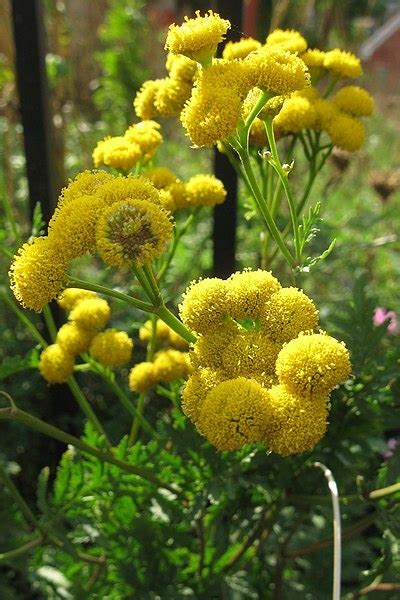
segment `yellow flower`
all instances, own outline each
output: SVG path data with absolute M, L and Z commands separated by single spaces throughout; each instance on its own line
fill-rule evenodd
M 139 363 L 132 368 L 129 375 L 129 388 L 134 392 L 144 392 L 148 390 L 155 385 L 157 381 L 157 377 L 155 367 L 153 362 L 143 362 Z
M 71 201 L 84 196 L 96 195 L 97 192 L 105 183 L 110 182 L 114 179 L 113 175 L 104 171 L 96 170 L 88 171 L 90 170 L 85 170 L 77 175 L 74 179 L 69 181 L 67 187 L 63 188 L 60 195 L 58 203 L 58 207 L 64 206 Z
M 130 175 L 125 177 L 123 176 L 114 177 L 112 181 L 102 186 L 96 195 L 103 200 L 107 206 L 125 200 L 144 200 L 156 204 L 160 204 L 160 196 L 150 180 L 140 176 L 138 177 Z
M 42 351 L 40 358 L 38 367 L 41 374 L 46 381 L 52 384 L 65 382 L 72 375 L 74 367 L 74 357 L 61 346 L 58 344 L 52 344 Z
M 249 37 L 247 38 L 242 38 L 237 42 L 227 42 L 224 48 L 222 55 L 224 59 L 229 60 L 237 60 L 245 58 L 249 54 L 254 51 L 259 49 L 261 47 L 261 43 L 259 41 Z
M 192 83 L 198 69 L 198 64 L 194 61 L 186 57 L 186 56 L 169 53 L 167 56 L 166 64 L 166 68 L 169 73 L 169 76 L 174 79 L 178 79 L 190 83 Z
M 343 113 L 337 113 L 335 117 L 330 122 L 326 127 L 326 130 L 330 138 L 332 143 L 340 148 L 349 152 L 355 152 L 363 145 L 365 138 L 365 129 L 363 124 L 357 119 Z
M 162 189 L 159 191 L 160 195 L 160 203 L 163 208 L 171 213 L 175 212 L 177 208 L 174 198 L 172 192 L 171 194 L 170 185 L 166 188 Z
M 201 70 L 195 82 L 196 87 L 201 89 L 203 87 L 207 90 L 218 88 L 228 88 L 236 92 L 241 99 L 244 99 L 252 87 L 253 72 L 248 62 L 242 61 L 230 61 L 219 59 L 206 69 Z
M 301 58 L 309 69 L 314 68 L 318 68 L 323 67 L 325 56 L 325 52 L 318 49 L 309 49 L 301 54 Z
M 178 26 L 174 24 L 170 25 L 165 45 L 165 49 L 175 54 L 182 54 L 200 63 L 209 62 L 216 52 L 217 46 L 223 40 L 226 33 L 230 26 L 230 21 L 221 19 L 219 15 L 210 10 L 202 18 L 200 11 L 196 11 L 196 18 L 192 19 L 185 17 L 185 21 L 182 25 Z
M 266 39 L 266 45 L 275 47 L 277 46 L 283 50 L 293 53 L 300 53 L 304 52 L 307 48 L 307 42 L 303 36 L 297 31 L 293 29 L 289 30 L 276 29 L 270 33 Z
M 336 105 L 330 100 L 325 99 L 321 98 L 317 98 L 313 103 L 313 107 L 315 111 L 316 119 L 314 124 L 313 129 L 317 131 L 328 131 L 329 126 L 339 113 Z
M 70 322 L 63 325 L 62 326 L 57 333 L 56 339 L 56 343 L 60 346 L 67 352 L 72 355 L 76 355 L 87 351 L 93 338 L 94 332 L 91 330 L 83 328 L 75 322 Z
M 108 329 L 99 333 L 94 337 L 90 346 L 90 354 L 99 362 L 104 365 L 112 368 L 122 366 L 131 360 L 133 346 L 133 342 L 127 334 L 126 332 L 113 329 Z
M 273 382 L 275 374 L 275 364 L 281 346 L 268 339 L 262 331 L 245 331 L 237 335 L 226 347 L 222 355 L 222 364 L 224 370 L 229 377 L 243 376 L 248 377 L 253 377 L 253 375 L 262 375 L 265 381 Z
M 150 180 L 155 187 L 159 190 L 163 189 L 172 184 L 177 182 L 178 180 L 177 176 L 167 167 L 155 167 L 157 168 L 148 169 L 144 172 L 143 172 L 142 176 Z
M 273 121 L 274 127 L 279 131 L 285 133 L 297 133 L 304 129 L 312 128 L 316 120 L 316 112 L 314 106 L 307 98 L 299 96 L 293 96 L 284 101 L 282 108 Z
M 161 79 L 156 80 L 149 80 L 145 82 L 137 93 L 133 103 L 136 115 L 143 120 L 150 120 L 158 116 L 158 112 L 155 106 L 155 98 L 160 86 Z
M 75 322 L 80 327 L 90 330 L 94 330 L 103 328 L 109 320 L 111 312 L 110 308 L 106 300 L 99 298 L 87 298 L 79 301 L 72 309 L 69 315 L 69 320 Z
M 325 334 L 313 334 L 311 335 L 301 335 L 287 343 L 279 353 L 276 364 L 276 372 L 281 383 L 292 393 L 314 399 L 326 396 L 337 385 L 343 381 L 349 376 L 351 369 L 349 354 L 344 344 Z
M 80 300 L 88 298 L 95 298 L 98 296 L 95 292 L 78 288 L 65 288 L 57 298 L 57 302 L 60 307 L 67 312 L 70 312 L 72 309 Z
M 63 288 L 66 278 L 67 264 L 66 259 L 58 245 L 47 237 L 37 237 L 24 244 L 18 251 L 10 267 L 9 273 L 11 288 L 17 300 L 26 308 L 39 312 L 43 309 L 43 307 L 57 296 Z
M 219 450 L 237 450 L 249 443 L 259 442 L 264 439 L 268 418 L 267 391 L 253 380 L 240 377 L 221 382 L 210 391 L 202 403 L 198 419 L 199 428 L 211 443 Z
M 158 147 L 159 147 L 163 140 L 162 136 L 160 132 L 161 126 L 156 122 L 152 120 L 145 120 L 132 125 L 125 131 L 124 137 L 130 142 L 139 146 L 142 155 L 140 159 L 144 162 L 148 162 L 154 155 Z
M 116 267 L 130 266 L 133 261 L 140 266 L 151 261 L 161 255 L 172 236 L 173 227 L 166 211 L 160 207 L 145 200 L 133 200 L 127 199 L 115 203 L 103 212 L 98 222 L 96 240 L 98 252 L 106 264 Z
M 188 287 L 184 293 L 182 302 L 179 307 L 180 315 L 185 326 L 197 333 L 204 334 L 214 331 L 216 327 L 222 325 L 227 314 L 226 292 L 227 290 L 226 282 L 218 278 L 210 278 L 192 282 Z
M 161 350 L 155 354 L 154 364 L 157 380 L 164 382 L 170 382 L 179 379 L 186 379 L 192 371 L 188 353 L 172 349 L 168 349 L 164 350 Z
M 181 400 L 183 413 L 199 428 L 198 423 L 199 414 L 203 403 L 209 391 L 222 381 L 222 375 L 211 369 L 205 368 L 196 370 L 189 378 L 184 385 L 182 391 L 182 396 Z
M 274 96 L 266 102 L 264 106 L 258 114 L 260 119 L 264 119 L 270 116 L 274 116 L 278 113 L 282 106 L 286 96 Z M 262 92 L 260 88 L 253 87 L 249 92 L 243 103 L 243 117 L 246 118 L 254 107 L 260 98 Z
M 253 71 L 252 84 L 273 95 L 284 95 L 307 87 L 310 83 L 310 75 L 303 61 L 295 55 L 282 50 L 278 47 L 273 46 L 271 47 L 265 46 L 259 50 L 251 53 L 245 60 Z
M 171 346 L 180 350 L 187 350 L 189 346 L 188 342 L 178 334 L 174 331 L 168 327 L 169 331 L 169 335 L 168 339 Z
M 169 185 L 164 191 L 170 198 L 169 202 L 171 206 L 171 210 L 175 210 L 181 208 L 186 208 L 190 206 L 189 200 L 189 196 L 187 190 L 187 186 L 183 181 L 178 181 L 174 183 Z M 167 199 L 165 195 L 163 198 L 164 207 L 167 208 Z M 159 195 L 163 196 L 162 194 Z
M 161 80 L 155 97 L 154 104 L 155 107 L 159 116 L 166 117 L 173 117 L 179 115 L 185 104 L 190 99 L 192 88 L 191 84 L 179 79 L 166 78 Z
M 358 86 L 350 85 L 352 86 L 346 86 L 340 89 L 336 94 L 333 100 L 337 107 L 342 111 L 356 117 L 363 116 L 368 116 L 372 114 L 374 110 L 374 100 L 367 90 Z
M 107 166 L 128 171 L 141 159 L 141 150 L 138 144 L 130 142 L 125 136 L 115 136 L 106 138 L 98 142 L 96 147 L 93 152 L 93 160 L 96 167 L 103 164 Z
M 260 319 L 264 332 L 272 339 L 281 344 L 298 336 L 301 331 L 312 330 L 315 328 L 318 322 L 318 312 L 312 300 L 301 291 L 293 287 L 283 288 L 273 294 L 268 302 L 260 313 Z
M 56 209 L 50 221 L 48 229 L 48 235 L 55 245 L 57 244 L 67 260 L 83 255 L 87 252 L 94 254 L 96 248 L 95 241 L 95 235 L 97 223 L 100 216 L 106 207 L 106 205 L 100 197 L 92 195 L 78 197 L 72 200 L 65 205 L 62 205 Z
M 220 369 L 223 367 L 222 358 L 224 352 L 227 347 L 234 342 L 235 337 L 239 334 L 239 326 L 233 321 L 228 320 L 213 331 L 202 336 L 199 336 L 193 347 L 191 354 L 191 361 L 195 368 L 205 367 L 209 367 L 213 369 Z
M 211 146 L 219 141 L 224 140 L 234 134 L 241 117 L 241 101 L 239 96 L 236 91 L 226 87 L 210 88 L 203 86 L 200 88 L 194 88 L 192 95 L 189 101 L 185 106 L 180 116 L 181 122 L 192 142 L 196 146 Z
M 357 78 L 362 74 L 362 70 L 360 60 L 356 55 L 350 52 L 342 50 L 336 48 L 330 51 L 326 52 L 324 60 L 324 68 L 330 71 L 335 76 L 341 78 Z
M 169 335 L 170 329 L 167 324 L 162 321 L 159 318 L 156 322 L 155 340 L 160 341 L 166 341 L 169 339 Z M 150 341 L 152 333 L 152 324 L 151 320 L 147 320 L 144 324 L 139 330 L 139 339 L 146 342 Z
M 200 206 L 200 205 L 212 207 L 224 202 L 226 198 L 226 191 L 222 182 L 213 175 L 205 175 L 199 174 L 190 178 L 186 185 L 186 191 L 188 195 L 188 201 L 190 205 L 196 206 Z
M 321 398 L 311 401 L 300 396 L 291 394 L 283 385 L 277 385 L 266 392 L 268 396 L 268 417 L 264 441 L 269 450 L 283 456 L 300 453 L 310 450 L 319 442 L 326 432 L 328 412 L 327 402 L 328 398 Z
M 261 311 L 271 296 L 281 288 L 279 281 L 270 272 L 259 269 L 255 271 L 248 269 L 240 272 L 233 273 L 227 281 L 227 297 L 228 311 L 229 315 L 236 319 L 254 319 L 258 317 Z

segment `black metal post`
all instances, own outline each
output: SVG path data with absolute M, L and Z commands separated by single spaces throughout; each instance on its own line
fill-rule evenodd
M 227 191 L 227 200 L 221 205 L 215 207 L 214 211 L 213 234 L 213 271 L 215 276 L 225 278 L 235 271 L 236 234 L 237 216 L 237 200 L 238 182 L 236 173 L 226 156 L 220 153 L 215 148 L 214 159 L 214 172 L 217 177 L 222 180 Z M 216 8 L 221 17 L 229 19 L 232 27 L 229 33 L 229 40 L 238 40 L 242 36 L 243 4 L 242 0 L 218 0 Z
M 52 123 L 49 108 L 45 61 L 44 32 L 42 10 L 42 0 L 11 0 L 16 62 L 16 71 L 21 117 L 24 133 L 24 142 L 26 161 L 26 168 L 29 190 L 29 208 L 31 218 L 37 201 L 41 203 L 43 218 L 48 223 L 55 205 L 56 195 L 54 176 L 55 171 L 52 158 L 50 128 Z

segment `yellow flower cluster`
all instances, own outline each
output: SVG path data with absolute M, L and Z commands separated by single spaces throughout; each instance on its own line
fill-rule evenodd
M 137 116 L 141 119 L 152 119 L 158 117 L 170 117 L 179 115 L 184 106 L 185 102 L 190 98 L 192 86 L 198 67 L 196 62 L 180 54 L 176 55 L 171 53 L 167 55 L 166 66 L 168 76 L 164 78 L 155 80 L 149 80 L 145 82 L 137 94 L 134 100 L 134 108 Z
M 243 38 L 237 42 L 227 42 L 221 59 L 213 59 L 218 45 L 223 39 L 231 23 L 210 11 L 203 17 L 198 10 L 194 19 L 186 17 L 182 26 L 170 25 L 165 48 L 169 51 L 167 66 L 169 78 L 145 82 L 134 102 L 137 115 L 142 119 L 178 115 L 194 147 L 211 146 L 230 139 L 236 135 L 244 118 L 250 113 L 262 90 L 273 100 L 279 97 L 280 101 L 259 114 L 262 120 L 269 114 L 278 113 L 274 124 L 277 135 L 296 134 L 305 129 L 327 132 L 333 144 L 349 151 L 356 151 L 364 142 L 364 127 L 357 117 L 369 115 L 373 108 L 372 99 L 365 90 L 352 86 L 345 92 L 339 92 L 333 102 L 322 97 L 306 94 L 311 80 L 316 84 L 319 80 L 330 77 L 333 84 L 340 79 L 357 78 L 362 72 L 360 61 L 354 54 L 336 48 L 327 52 L 308 48 L 307 40 L 297 31 L 277 29 L 270 33 L 263 44 L 251 38 Z M 267 143 L 263 122 L 257 118 L 254 122 L 250 134 L 250 142 L 259 145 Z M 197 70 L 195 60 L 202 66 Z M 171 200 L 168 195 L 166 205 Z
M 44 349 L 41 354 L 39 364 L 39 370 L 48 383 L 64 383 L 73 372 L 77 355 L 88 352 L 100 363 L 111 368 L 122 366 L 130 361 L 133 347 L 133 342 L 125 332 L 114 329 L 109 329 L 99 332 L 107 323 L 111 313 L 109 305 L 106 300 L 99 298 L 95 292 L 74 288 L 66 288 L 57 299 L 58 303 L 68 314 L 68 322 L 61 326 L 57 333 L 55 343 Z
M 172 237 L 173 226 L 170 213 L 165 210 L 160 194 L 148 178 L 115 176 L 97 171 L 86 171 L 81 173 L 62 191 L 55 211 L 49 223 L 48 236 L 35 238 L 21 247 L 14 259 L 9 272 L 12 289 L 16 298 L 24 307 L 40 312 L 45 305 L 57 296 L 65 284 L 68 264 L 70 260 L 85 254 L 98 252 L 107 264 L 119 267 L 135 261 L 140 264 L 151 261 L 162 253 Z M 151 142 L 147 139 L 149 151 Z
M 148 390 L 159 383 L 167 383 L 181 379 L 187 379 L 192 370 L 188 352 L 184 352 L 174 349 L 162 349 L 155 354 L 153 361 L 142 362 L 135 365 L 131 370 L 129 376 L 129 387 L 134 392 L 144 392 Z
M 307 43 L 298 32 L 283 32 L 279 30 L 270 36 L 264 45 L 251 38 L 243 38 L 238 42 L 228 42 L 224 50 L 222 59 L 213 59 L 218 45 L 224 37 L 231 24 L 211 11 L 203 17 L 198 10 L 194 19 L 186 17 L 182 26 L 170 25 L 165 48 L 169 51 L 166 65 L 169 77 L 145 82 L 134 101 L 135 113 L 142 119 L 150 119 L 160 116 L 179 115 L 188 136 L 194 146 L 211 146 L 234 135 L 243 115 L 243 102 L 249 92 L 257 86 L 271 95 L 286 94 L 309 86 L 309 76 L 306 65 L 296 53 L 306 49 Z
M 234 274 L 226 280 L 215 278 L 193 282 L 185 293 L 179 310 L 183 323 L 197 334 L 198 338 L 190 353 L 194 371 L 183 389 L 182 406 L 184 412 L 208 440 L 220 450 L 236 450 L 248 443 L 261 442 L 274 452 L 285 455 L 311 450 L 326 431 L 330 391 L 348 376 L 351 368 L 348 352 L 343 344 L 323 333 L 313 333 L 318 324 L 318 312 L 310 298 L 296 288 L 282 288 L 279 282 L 270 272 L 245 270 Z
M 188 350 L 188 342 L 180 336 L 165 323 L 159 319 L 156 321 L 155 332 L 155 341 L 160 345 L 172 346 L 174 348 L 181 350 Z M 148 342 L 151 340 L 152 332 L 152 323 L 149 319 L 139 330 L 139 339 L 144 342 Z
M 160 132 L 160 125 L 154 121 L 150 120 L 144 120 L 129 127 L 122 136 L 107 137 L 99 142 L 93 152 L 93 160 L 96 167 L 103 165 L 126 171 L 131 170 L 134 165 L 140 161 L 143 164 L 150 161 L 158 147 L 162 142 L 162 136 Z
M 320 131 L 325 131 L 334 145 L 350 152 L 358 150 L 364 142 L 365 136 L 364 126 L 358 117 L 371 115 L 374 108 L 374 102 L 370 94 L 364 89 L 358 86 L 346 86 L 341 88 L 331 100 L 320 97 L 318 90 L 314 87 L 295 93 L 284 101 L 280 112 L 275 116 L 273 121 L 275 132 L 278 137 L 287 134 L 296 134 L 305 129 Z
M 161 203 L 167 211 L 174 212 L 179 209 L 200 206 L 206 206 L 211 207 L 223 203 L 226 198 L 226 191 L 222 182 L 213 175 L 201 174 L 193 176 L 186 182 L 181 181 L 172 171 L 164 167 L 157 167 L 143 172 L 143 177 L 148 178 L 158 190 L 160 194 Z

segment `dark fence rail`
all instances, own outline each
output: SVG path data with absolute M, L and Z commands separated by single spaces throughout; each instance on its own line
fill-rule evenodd
M 41 0 L 12 0 L 12 16 L 15 51 L 16 73 L 21 118 L 24 134 L 24 145 L 26 160 L 26 168 L 29 191 L 29 207 L 31 217 L 37 201 L 41 203 L 43 217 L 46 222 L 50 219 L 57 195 L 55 176 L 56 170 L 52 158 L 52 148 L 50 130 L 52 123 L 51 115 L 49 111 L 47 81 L 45 65 L 45 41 Z

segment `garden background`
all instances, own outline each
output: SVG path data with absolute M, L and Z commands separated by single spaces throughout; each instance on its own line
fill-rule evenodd
M 187 424 L 176 405 L 171 412 L 169 399 L 157 396 L 148 409 L 150 421 L 160 425 L 176 452 L 164 448 L 158 467 L 171 482 L 189 479 L 200 499 L 183 518 L 196 523 L 194 530 L 178 526 L 183 515 L 158 501 L 153 504 L 152 516 L 136 519 L 126 492 L 116 495 L 105 509 L 104 495 L 113 491 L 118 474 L 111 470 L 101 473 L 97 464 L 86 465 L 92 479 L 91 494 L 80 487 L 78 467 L 67 475 L 74 493 L 68 498 L 60 478 L 55 493 L 52 487 L 64 445 L 14 423 L 1 422 L 0 463 L 34 513 L 65 546 L 43 546 L 0 563 L 0 598 L 216 598 L 329 598 L 331 582 L 331 508 L 322 476 L 312 470 L 295 480 L 302 458 L 287 459 L 243 452 L 221 459 Z M 369 492 L 397 484 L 399 476 L 399 337 L 388 330 L 388 322 L 376 325 L 372 319 L 377 306 L 399 313 L 399 251 L 400 125 L 398 106 L 400 87 L 396 63 L 378 64 L 365 60 L 362 84 L 373 94 L 378 108 L 369 120 L 366 144 L 354 155 L 334 151 L 311 194 L 324 204 L 319 236 L 313 243 L 313 253 L 323 250 L 336 237 L 336 249 L 301 282 L 308 296 L 317 299 L 324 328 L 348 345 L 357 377 L 337 391 L 328 435 L 318 456 L 333 471 L 343 498 L 344 556 L 343 593 L 345 598 L 397 598 L 400 590 L 399 525 L 399 491 L 371 502 Z M 41 2 L 46 47 L 45 56 L 52 178 L 43 198 L 29 196 L 15 66 L 12 15 L 20 3 L 0 1 L 0 132 L 1 256 L 0 351 L 2 388 L 23 409 L 79 437 L 85 424 L 66 385 L 48 386 L 37 370 L 38 351 L 16 313 L 8 287 L 9 263 L 20 242 L 43 227 L 36 203 L 42 201 L 45 221 L 54 207 L 60 190 L 79 171 L 93 168 L 92 150 L 105 135 L 118 135 L 135 120 L 132 101 L 144 80 L 164 76 L 166 30 L 171 22 L 181 23 L 182 15 L 214 8 L 229 19 L 242 3 L 143 2 L 134 0 L 98 0 L 88 3 L 73 0 Z M 273 28 L 297 28 L 308 39 L 310 47 L 341 47 L 360 53 L 372 34 L 400 12 L 400 3 L 381 0 L 341 2 L 289 0 L 280 2 L 247 2 L 240 25 L 232 21 L 232 39 L 238 39 L 242 32 L 262 40 Z M 227 214 L 203 210 L 179 249 L 168 275 L 169 295 L 175 306 L 189 281 L 201 276 L 228 275 L 236 268 L 258 267 L 261 258 L 253 241 L 260 236 L 256 225 L 248 220 L 241 202 L 233 218 L 235 201 L 231 195 Z M 162 122 L 165 140 L 157 159 L 185 180 L 198 173 L 217 171 L 234 193 L 233 175 L 211 150 L 193 150 L 176 120 Z M 215 551 L 215 573 L 193 591 L 187 582 L 196 577 L 196 542 L 199 513 L 213 496 L 215 529 L 205 561 Z M 102 382 L 89 373 L 82 382 L 83 389 L 115 444 L 123 434 L 124 418 Z M 31 529 L 11 495 L 2 488 L 0 499 L 0 553 L 20 546 Z M 113 309 L 113 325 L 135 336 L 144 319 L 137 311 L 128 315 L 117 303 Z M 285 491 L 286 502 L 270 529 L 264 505 L 276 500 L 277 490 Z M 81 259 L 78 269 L 100 283 L 104 276 L 101 265 Z M 160 551 L 174 535 L 180 536 L 181 549 L 167 557 Z M 102 558 L 104 548 L 112 565 L 104 576 L 102 561 L 87 561 L 87 554 Z M 126 480 L 126 488 L 142 496 L 138 503 L 147 501 L 148 490 Z M 153 461 L 151 443 L 136 451 L 145 464 Z M 92 518 L 97 500 L 104 510 L 98 533 Z M 30 316 L 45 338 L 48 334 L 40 315 Z M 182 475 L 189 445 L 192 473 Z M 181 568 L 188 576 L 177 583 L 173 575 Z M 56 322 L 61 323 L 64 315 L 54 307 Z M 95 433 L 86 430 L 86 438 L 96 444 Z M 130 574 L 132 569 L 142 573 L 138 583 Z M 111 284 L 119 287 L 118 274 L 113 274 Z M 125 540 L 137 539 L 128 552 Z M 236 250 L 232 231 L 237 219 Z M 146 546 L 146 536 L 154 537 L 154 544 Z M 277 263 L 276 272 L 284 271 L 284 265 Z M 249 500 L 249 483 L 255 492 Z

